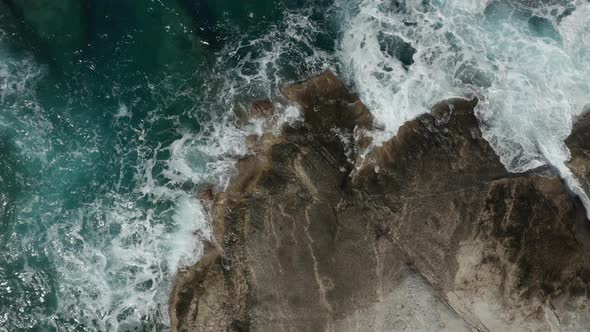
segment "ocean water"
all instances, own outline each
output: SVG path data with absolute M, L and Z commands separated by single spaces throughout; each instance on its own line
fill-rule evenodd
M 233 171 L 233 161 L 248 152 L 243 137 L 261 130 L 261 123 L 250 123 L 243 117 L 252 99 L 271 98 L 279 103 L 277 118 L 285 122 L 297 118 L 297 110 L 282 103 L 278 88 L 329 68 L 340 74 L 376 115 L 380 129 L 374 132 L 376 144 L 395 135 L 402 123 L 428 110 L 433 104 L 445 98 L 477 96 L 481 99 L 477 112 L 485 136 L 510 171 L 519 172 L 545 165 L 553 166 L 585 203 L 589 200 L 565 164 L 570 156 L 563 142 L 577 116 L 590 106 L 590 2 L 577 0 L 489 0 L 405 0 L 287 0 L 221 1 L 217 0 L 105 1 L 45 0 L 32 4 L 16 1 L 0 1 L 0 331 L 168 331 L 167 302 L 173 276 L 178 269 L 197 262 L 202 249 L 201 240 L 209 235 L 207 209 L 195 198 L 200 189 L 213 185 L 222 191 Z

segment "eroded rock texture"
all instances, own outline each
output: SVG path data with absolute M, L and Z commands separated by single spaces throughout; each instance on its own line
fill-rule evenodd
M 434 105 L 433 111 L 403 125 L 397 136 L 366 155 L 356 150 L 368 145 L 364 132 L 372 129 L 373 118 L 364 106 L 329 72 L 283 90 L 285 97 L 302 108 L 304 120 L 298 125 L 284 127 L 281 136 L 266 135 L 252 140 L 254 154 L 237 162 L 237 171 L 227 192 L 216 194 L 212 203 L 213 235 L 199 264 L 179 273 L 169 306 L 172 328 L 179 331 L 288 331 L 511 330 L 583 330 L 590 327 L 590 310 L 587 306 L 590 277 L 590 232 L 582 205 L 569 194 L 559 179 L 548 174 L 509 174 L 481 134 L 473 109 L 477 102 L 457 99 Z M 582 128 L 567 141 L 576 157 L 587 163 L 586 131 Z

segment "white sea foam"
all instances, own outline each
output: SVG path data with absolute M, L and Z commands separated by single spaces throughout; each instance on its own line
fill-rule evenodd
M 121 103 L 117 112 L 115 115 L 115 118 L 131 117 L 131 113 L 128 108 L 125 104 Z
M 202 246 L 200 241 L 195 241 L 195 231 L 199 230 L 199 236 L 207 239 L 210 235 L 210 229 L 202 207 L 199 201 L 188 195 L 183 195 L 178 200 L 173 219 L 178 226 L 175 232 L 169 236 L 167 245 L 176 249 L 167 258 L 168 262 L 168 266 L 171 271 L 175 271 L 181 266 L 189 266 L 195 264 L 201 256 L 202 250 Z
M 167 161 L 167 165 L 163 173 L 172 183 L 181 184 L 189 181 L 196 184 L 207 184 L 216 185 L 221 190 L 226 188 L 236 159 L 246 154 L 247 150 L 245 139 L 247 131 L 234 125 L 228 120 L 212 122 L 206 130 L 198 134 L 185 134 L 179 139 L 172 143 L 169 149 L 171 156 Z
M 0 42 L 0 103 L 7 103 L 7 98 L 16 98 L 17 96 L 30 95 L 32 88 L 39 77 L 43 75 L 44 71 L 42 66 L 36 65 L 32 58 L 15 59 L 5 53 L 1 39 Z
M 577 9 L 559 23 L 556 16 L 565 12 L 565 5 L 556 2 L 546 6 L 539 2 L 514 2 L 492 1 L 487 9 L 466 0 L 432 2 L 429 6 L 407 2 L 403 8 L 394 8 L 389 1 L 367 1 L 354 4 L 340 3 L 350 15 L 350 21 L 343 34 L 341 53 L 343 64 L 354 81 L 363 99 L 386 130 L 378 137 L 380 141 L 394 135 L 401 124 L 415 116 L 428 111 L 433 104 L 448 97 L 476 95 L 481 99 L 476 111 L 483 133 L 509 171 L 518 172 L 549 164 L 558 169 L 573 191 L 589 206 L 587 197 L 565 164 L 570 157 L 564 142 L 572 127 L 572 119 L 583 111 L 590 95 L 589 71 L 590 65 L 588 31 L 590 25 L 589 2 L 579 1 Z M 416 49 L 414 63 L 406 71 L 400 60 L 384 51 L 378 34 L 397 35 Z M 545 16 L 531 21 L 533 14 Z
M 419 40 L 420 34 L 429 31 L 425 26 L 420 28 L 426 31 L 415 32 L 404 24 L 406 18 L 410 21 L 415 19 L 424 22 L 425 18 L 420 15 L 395 11 L 387 1 L 364 1 L 352 7 L 348 4 L 341 4 L 350 14 L 345 27 L 341 43 L 341 58 L 347 79 L 354 81 L 358 92 L 385 131 L 376 133 L 377 144 L 395 135 L 402 124 L 420 114 L 427 112 L 432 105 L 441 100 L 454 95 L 462 94 L 462 90 L 453 85 L 449 73 L 443 70 L 432 70 L 432 68 L 446 65 L 435 57 L 442 51 L 433 36 L 424 36 L 425 41 Z M 401 61 L 381 50 L 382 45 L 379 39 L 380 33 L 398 37 L 416 48 L 417 52 L 413 57 L 415 63 L 406 71 Z M 431 43 L 432 47 L 420 47 L 419 43 Z M 415 3 L 409 8 L 418 7 Z
M 474 14 L 482 14 L 492 0 L 450 0 L 446 2 L 455 8 Z
M 196 232 L 204 237 L 208 236 L 208 227 L 200 202 L 181 190 L 176 192 L 175 205 L 168 210 L 145 209 L 140 202 L 127 195 L 114 194 L 100 199 L 72 213 L 63 213 L 62 222 L 54 224 L 48 231 L 49 251 L 60 264 L 56 266 L 60 279 L 59 313 L 69 316 L 75 315 L 76 319 L 89 328 L 100 330 L 124 330 L 141 326 L 146 327 L 146 318 L 150 317 L 161 322 L 167 322 L 166 300 L 170 289 L 171 277 L 180 266 L 195 263 L 202 253 L 201 243 L 195 236 Z M 82 227 L 91 227 L 92 231 L 112 235 L 101 239 L 88 238 L 88 230 Z
M 49 112 L 40 106 L 35 95 L 35 87 L 45 71 L 30 58 L 17 59 L 4 53 L 0 43 L 0 119 L 5 126 L 0 127 L 0 135 L 8 134 L 13 141 L 19 158 L 30 162 L 31 170 L 18 169 L 14 176 L 21 177 L 20 170 L 40 177 L 19 201 L 18 224 L 27 229 L 27 234 L 13 233 L 3 255 L 13 261 L 47 258 L 49 262 L 26 264 L 21 270 L 0 270 L 0 282 L 9 285 L 0 289 L 3 297 L 10 290 L 14 303 L 8 308 L 2 308 L 0 316 L 0 330 L 29 327 L 50 326 L 59 330 L 70 330 L 64 323 L 83 326 L 87 329 L 100 331 L 159 330 L 154 324 L 166 324 L 168 319 L 166 307 L 172 279 L 178 268 L 196 262 L 202 250 L 200 239 L 208 236 L 208 227 L 202 207 L 191 191 L 179 186 L 191 180 L 187 177 L 167 178 L 157 172 L 155 166 L 161 164 L 156 153 L 176 147 L 150 149 L 143 143 L 146 139 L 146 128 L 136 128 L 137 136 L 120 144 L 137 147 L 125 153 L 136 154 L 136 190 L 105 192 L 95 199 L 74 209 L 65 206 L 69 193 L 68 183 L 86 163 L 91 165 L 99 141 L 93 132 L 76 132 L 71 140 L 81 136 L 88 138 L 89 144 L 62 140 L 47 116 Z M 42 307 L 50 296 L 57 296 L 57 307 L 51 315 L 46 315 Z M 122 103 L 116 116 L 117 121 L 132 114 Z M 58 118 L 68 116 L 67 110 L 54 110 Z M 133 165 L 125 161 L 121 166 L 121 170 L 133 170 Z M 212 154 L 203 156 L 202 164 L 216 156 Z M 168 162 L 173 163 L 180 153 L 176 151 Z M 207 153 L 215 150 L 211 144 L 200 142 L 208 147 Z M 207 167 L 200 167 L 203 173 L 208 172 Z M 19 290 L 15 296 L 11 288 Z

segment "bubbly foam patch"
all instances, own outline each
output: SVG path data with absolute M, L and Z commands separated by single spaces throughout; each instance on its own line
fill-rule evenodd
M 454 95 L 462 94 L 463 90 L 451 84 L 450 74 L 442 70 L 432 70 L 432 68 L 445 65 L 444 60 L 436 57 L 442 50 L 434 36 L 424 36 L 433 46 L 429 48 L 421 47 L 416 35 L 427 32 L 429 28 L 419 25 L 413 28 L 417 20 L 425 20 L 422 16 L 409 14 L 419 5 L 415 3 L 400 5 L 387 1 L 362 1 L 355 6 L 345 3 L 341 4 L 350 15 L 343 33 L 341 44 L 341 58 L 345 72 L 350 80 L 354 81 L 356 89 L 385 131 L 376 133 L 377 142 L 381 142 L 396 134 L 401 125 L 420 114 L 427 112 L 432 105 L 441 100 Z M 394 36 L 404 41 L 418 52 L 412 56 L 414 62 L 409 68 L 404 67 L 401 60 L 384 51 L 384 46 L 379 34 Z M 412 24 L 412 28 L 405 25 Z

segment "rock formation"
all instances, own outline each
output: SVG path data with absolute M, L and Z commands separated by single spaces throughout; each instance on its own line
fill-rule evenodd
M 412 330 L 579 330 L 590 326 L 590 310 L 587 306 L 590 275 L 590 229 L 580 202 L 569 194 L 560 180 L 545 170 L 520 175 L 507 172 L 488 143 L 483 139 L 473 110 L 478 100 L 451 99 L 434 106 L 431 114 L 425 114 L 401 127 L 397 136 L 367 154 L 361 150 L 368 145 L 367 131 L 372 130 L 373 118 L 366 108 L 332 73 L 328 72 L 283 90 L 284 97 L 304 111 L 301 123 L 284 126 L 280 135 L 267 134 L 251 139 L 253 154 L 237 161 L 236 172 L 227 191 L 213 195 L 211 206 L 213 236 L 207 244 L 203 258 L 194 266 L 179 272 L 170 301 L 170 318 L 173 331 L 389 331 Z M 572 166 L 578 176 L 588 181 L 588 117 L 583 117 L 567 142 L 573 153 Z M 255 114 L 270 114 L 270 103 L 256 103 Z

